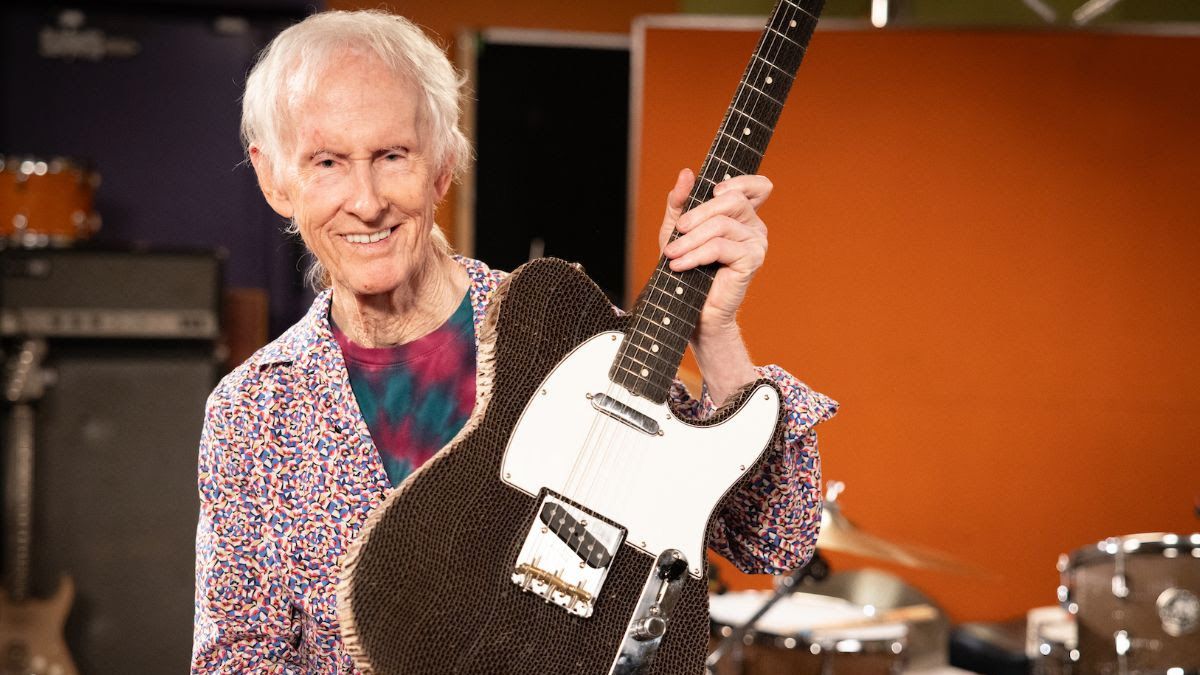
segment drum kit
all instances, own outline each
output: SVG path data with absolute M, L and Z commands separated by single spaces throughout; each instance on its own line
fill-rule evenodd
M 94 193 L 99 184 L 99 174 L 81 162 L 61 157 L 46 159 L 30 156 L 0 156 L 0 247 L 40 248 L 69 246 L 83 241 L 94 235 L 100 227 L 100 219 L 94 208 Z
M 1058 564 L 1061 580 L 1057 597 L 1065 611 L 1064 616 L 1031 627 L 1037 642 L 1036 674 L 1045 675 L 1118 675 L 1152 673 L 1177 675 L 1200 674 L 1200 533 L 1185 536 L 1167 533 L 1148 533 L 1109 538 L 1060 557 Z
M 714 648 L 707 664 L 712 675 L 823 675 L 847 673 L 855 675 L 894 674 L 913 668 L 935 667 L 945 663 L 949 631 L 948 619 L 931 599 L 893 575 L 870 569 L 830 573 L 819 551 L 836 551 L 917 568 L 975 575 L 984 574 L 940 552 L 916 546 L 898 544 L 860 530 L 842 512 L 838 498 L 846 486 L 835 480 L 828 484 L 817 553 L 807 566 L 781 578 L 773 591 L 738 591 L 710 597 Z
M 990 575 L 933 549 L 895 543 L 856 528 L 842 513 L 838 497 L 845 487 L 841 482 L 829 482 L 816 554 L 807 566 L 779 579 L 774 591 L 736 591 L 711 596 L 710 607 L 713 629 L 708 671 L 712 675 L 870 675 L 945 669 L 950 632 L 948 619 L 931 599 L 893 575 L 869 569 L 830 574 L 820 551 L 843 552 L 913 568 L 942 571 L 979 578 Z M 1186 536 L 1159 533 L 1110 538 L 1060 558 L 1059 607 L 1030 611 L 1028 626 L 1029 659 L 1033 675 L 1197 675 L 1200 664 L 1200 533 Z

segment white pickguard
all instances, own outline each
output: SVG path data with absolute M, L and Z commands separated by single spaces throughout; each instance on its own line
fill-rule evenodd
M 719 424 L 695 428 L 676 419 L 667 406 L 634 396 L 608 379 L 608 372 L 624 336 L 619 331 L 596 335 L 580 345 L 553 369 L 527 406 L 511 436 L 502 464 L 502 480 L 533 496 L 546 487 L 627 528 L 626 542 L 654 556 L 671 547 L 686 555 L 692 576 L 700 577 L 705 545 L 705 527 L 713 509 L 729 488 L 749 469 L 770 441 L 779 410 L 779 395 L 773 387 L 760 385 L 740 411 Z M 587 395 L 606 393 L 660 422 L 662 435 L 650 436 L 594 409 Z

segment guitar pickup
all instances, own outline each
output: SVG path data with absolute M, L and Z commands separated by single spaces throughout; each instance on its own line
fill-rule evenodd
M 623 528 L 588 513 L 564 499 L 543 490 L 535 513 L 531 519 L 528 533 L 512 569 L 511 580 L 524 591 L 541 597 L 545 602 L 556 604 L 572 614 L 585 618 L 590 616 L 610 568 L 612 559 L 627 534 Z
M 567 509 L 554 502 L 545 502 L 541 509 L 540 520 L 565 544 L 570 548 L 589 566 L 597 569 L 606 566 L 612 555 L 588 530 L 581 520 L 576 519 Z

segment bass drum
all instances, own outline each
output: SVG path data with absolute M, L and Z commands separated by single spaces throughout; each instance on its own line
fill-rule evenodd
M 738 645 L 716 666 L 716 675 L 822 675 L 828 673 L 856 675 L 891 675 L 903 671 L 908 630 L 904 623 L 872 623 L 867 609 L 844 599 L 805 593 L 794 593 L 782 598 L 744 636 L 740 657 L 742 668 L 738 668 Z M 710 597 L 710 614 L 713 625 L 714 644 L 742 625 L 767 601 L 771 594 L 765 591 L 738 591 Z
M 89 238 L 99 229 L 100 220 L 93 207 L 94 193 L 99 183 L 99 175 L 79 163 L 65 158 L 44 159 L 33 157 L 0 156 L 0 246 L 13 246 L 31 248 L 69 246 Z
M 1129 675 L 1155 673 L 1200 673 L 1200 534 L 1185 535 L 1149 533 L 1110 538 L 1061 557 L 1059 563 L 1061 578 L 1059 597 L 1067 610 L 1075 615 L 1078 632 L 1079 672 L 1100 675 Z

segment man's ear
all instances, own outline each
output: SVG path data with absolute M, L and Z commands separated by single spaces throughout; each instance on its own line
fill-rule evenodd
M 453 174 L 453 170 L 447 169 L 435 179 L 434 185 L 437 195 L 436 202 L 439 203 L 444 199 L 452 182 Z
M 280 216 L 291 219 L 294 214 L 294 208 L 289 196 L 276 182 L 271 167 L 270 161 L 262 152 L 258 146 L 252 144 L 249 149 L 250 159 L 255 170 L 259 186 L 267 202 Z

